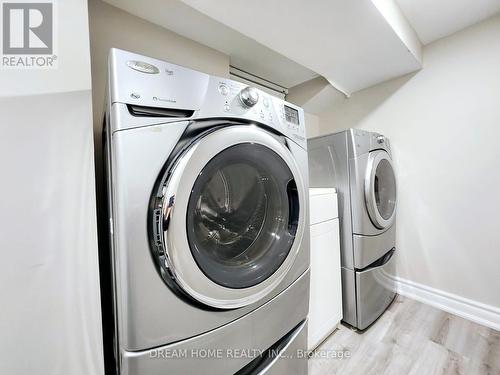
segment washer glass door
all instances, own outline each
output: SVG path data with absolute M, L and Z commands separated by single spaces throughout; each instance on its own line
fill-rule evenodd
M 190 248 L 199 267 L 210 279 L 219 284 L 231 288 L 245 288 L 258 284 L 274 273 L 284 261 L 291 248 L 296 234 L 298 218 L 298 199 L 296 186 L 292 173 L 284 161 L 272 150 L 262 145 L 247 143 L 242 143 L 231 147 L 221 152 L 207 163 L 199 175 L 192 190 L 188 205 L 187 220 L 187 229 Z
M 368 211 L 371 219 L 375 226 L 381 229 L 389 227 L 394 220 L 396 204 L 396 180 L 390 156 L 384 150 L 378 150 L 369 155 L 367 174 L 365 182 L 365 197 Z
M 291 268 L 300 249 L 306 221 L 306 198 L 305 185 L 298 166 L 292 153 L 279 139 L 267 132 L 254 126 L 237 125 L 216 130 L 193 142 L 179 157 L 165 175 L 167 179 L 161 187 L 162 192 L 155 210 L 154 220 L 158 229 L 154 243 L 161 247 L 154 251 L 167 275 L 191 297 L 204 304 L 219 308 L 233 308 L 245 306 L 257 301 L 275 289 Z

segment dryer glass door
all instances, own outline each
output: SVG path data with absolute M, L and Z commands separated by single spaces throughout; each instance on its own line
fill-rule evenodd
M 233 308 L 248 305 L 262 298 L 273 290 L 283 279 L 291 267 L 300 248 L 306 220 L 306 195 L 304 182 L 292 153 L 279 139 L 267 132 L 254 126 L 243 125 L 228 127 L 213 131 L 194 142 L 179 157 L 168 173 L 168 179 L 164 185 L 160 204 L 155 212 L 162 211 L 162 218 L 157 221 L 160 235 L 155 239 L 155 243 L 162 243 L 159 252 L 172 279 L 188 294 L 199 302 L 218 308 Z
M 370 153 L 368 162 L 367 175 L 365 181 L 365 197 L 368 211 L 371 219 L 375 226 L 381 229 L 389 227 L 394 220 L 396 204 L 396 183 L 394 171 L 390 157 L 384 150 L 378 150 Z

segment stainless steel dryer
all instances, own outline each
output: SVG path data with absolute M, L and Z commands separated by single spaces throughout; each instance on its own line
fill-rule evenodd
M 338 192 L 341 239 L 341 252 L 343 295 L 343 321 L 360 329 L 365 329 L 379 317 L 395 297 L 393 281 L 388 275 L 394 275 L 396 199 L 396 181 L 393 167 L 389 140 L 381 134 L 354 129 L 350 129 L 339 133 L 313 138 L 308 141 L 310 169 L 310 187 L 336 187 Z
M 119 374 L 167 374 L 190 373 L 225 374 L 243 373 L 282 374 L 303 374 L 307 372 L 306 359 L 296 355 L 296 349 L 306 349 L 309 282 L 309 239 L 307 211 L 308 170 L 303 110 L 244 84 L 202 73 L 154 59 L 119 50 L 112 49 L 109 60 L 109 82 L 105 129 L 114 305 L 116 363 Z M 292 359 L 282 359 L 292 353 Z

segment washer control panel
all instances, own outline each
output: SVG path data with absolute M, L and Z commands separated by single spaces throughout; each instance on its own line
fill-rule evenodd
M 300 143 L 306 142 L 305 131 L 304 114 L 301 108 L 256 88 L 239 82 L 227 79 L 222 79 L 218 77 L 210 77 L 205 103 L 203 104 L 197 116 L 204 117 L 220 116 L 233 117 L 242 117 L 249 120 L 256 121 L 277 129 L 287 134 Z
M 199 119 L 223 118 L 236 121 L 241 120 L 249 124 L 258 123 L 273 129 L 283 134 L 304 148 L 307 147 L 303 109 L 250 85 L 225 78 L 210 75 L 174 64 L 148 57 L 113 48 L 110 52 L 110 68 L 114 73 L 110 77 L 110 104 L 119 103 L 163 109 L 180 110 L 180 113 L 191 113 L 190 120 Z M 169 122 L 180 121 L 177 117 L 171 117 L 161 120 Z
M 249 108 L 253 107 L 254 105 L 258 103 L 259 98 L 259 94 L 257 89 L 252 87 L 247 87 L 243 89 L 239 92 L 239 97 L 243 105 Z

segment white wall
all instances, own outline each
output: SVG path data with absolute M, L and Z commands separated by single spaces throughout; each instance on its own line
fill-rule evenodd
M 456 34 L 426 46 L 424 50 L 424 68 L 419 72 L 359 92 L 335 105 L 331 110 L 320 115 L 320 133 L 324 134 L 352 127 L 378 131 L 389 137 L 393 146 L 396 164 L 399 190 L 397 227 L 398 265 L 398 276 L 454 295 L 500 308 L 500 45 L 500 15 Z
M 96 227 L 89 48 L 87 2 L 82 0 L 57 1 L 59 27 L 57 31 L 59 67 L 54 70 L 0 70 L 1 93 L 0 104 L 0 164 L 1 176 L 0 217 L 0 302 L 0 374 L 70 374 L 74 375 L 103 374 L 103 362 Z

